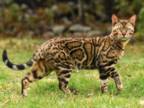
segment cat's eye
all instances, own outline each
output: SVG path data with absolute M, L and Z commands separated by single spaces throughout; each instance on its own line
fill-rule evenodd
M 120 24 L 119 23 L 118 28 L 122 28 L 123 26 L 124 25 Z
M 131 29 L 127 30 L 132 33 L 135 31 Z
M 133 35 L 133 32 L 129 32 L 129 35 Z

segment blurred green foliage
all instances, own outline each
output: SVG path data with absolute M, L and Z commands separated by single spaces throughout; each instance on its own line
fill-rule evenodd
M 137 28 L 138 33 L 137 31 L 137 37 L 138 35 L 140 40 L 144 40 L 144 6 L 140 11 L 139 16 L 139 20 Z
M 116 0 L 116 4 L 115 8 L 117 9 L 119 14 L 122 15 L 126 15 L 124 16 L 129 15 L 140 13 L 139 12 L 144 5 L 144 1 L 143 3 L 142 0 Z
M 0 3 L 0 34 L 12 36 L 17 36 L 22 35 L 26 33 L 33 35 L 41 35 L 46 32 L 53 26 L 59 24 L 67 25 L 67 24 L 75 22 L 79 23 L 83 23 L 94 28 L 98 28 L 96 24 L 97 22 L 102 24 L 111 22 L 111 15 L 114 13 L 121 17 L 129 17 L 134 14 L 136 14 L 138 18 L 137 25 L 137 33 L 138 37 L 143 38 L 144 16 L 144 2 L 141 0 L 88 0 L 90 1 L 84 0 L 68 0 L 70 1 L 64 0 L 1 0 Z

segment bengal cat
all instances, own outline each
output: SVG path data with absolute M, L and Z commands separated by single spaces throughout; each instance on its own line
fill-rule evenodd
M 55 70 L 59 83 L 59 88 L 65 93 L 75 93 L 75 90 L 72 89 L 68 87 L 68 83 L 71 76 L 72 70 L 73 69 L 77 68 L 82 69 L 98 69 L 99 71 L 99 75 L 101 82 L 101 86 L 100 86 L 102 93 L 107 92 L 108 87 L 108 78 L 111 77 L 114 81 L 116 85 L 118 91 L 121 91 L 123 87 L 120 77 L 119 73 L 115 70 L 115 65 L 120 57 L 123 56 L 124 52 L 125 46 L 132 37 L 133 37 L 136 18 L 136 15 L 134 15 L 128 19 L 119 19 L 116 15 L 112 15 L 112 31 L 109 35 L 102 37 L 79 37 L 71 38 L 73 37 L 63 38 L 54 38 L 45 42 L 45 43 L 40 46 L 34 54 L 32 59 L 28 62 L 25 64 L 13 64 L 8 58 L 6 50 L 3 51 L 3 60 L 5 64 L 6 65 L 10 68 L 17 70 L 22 70 L 29 66 L 29 67 L 32 66 L 31 72 L 30 72 L 23 78 L 21 83 L 22 85 L 22 95 L 27 96 L 27 89 L 29 86 L 29 84 L 36 80 L 38 80 L 46 76 L 53 70 Z

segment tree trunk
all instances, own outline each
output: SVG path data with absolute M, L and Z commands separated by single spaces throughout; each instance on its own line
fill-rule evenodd
M 85 22 L 84 9 L 83 1 L 82 0 L 78 0 L 78 14 L 79 22 L 82 24 L 86 23 Z

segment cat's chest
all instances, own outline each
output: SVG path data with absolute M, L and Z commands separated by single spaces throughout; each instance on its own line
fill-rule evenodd
M 122 50 L 115 49 L 111 49 L 107 52 L 106 57 L 109 58 L 114 59 L 112 58 L 117 59 L 118 59 L 124 55 L 124 51 Z
M 118 59 L 124 55 L 124 50 L 115 49 L 111 48 L 108 49 L 108 50 L 104 52 L 102 51 L 100 55 L 100 58 L 104 60 L 108 59 L 109 60 L 114 59 Z

